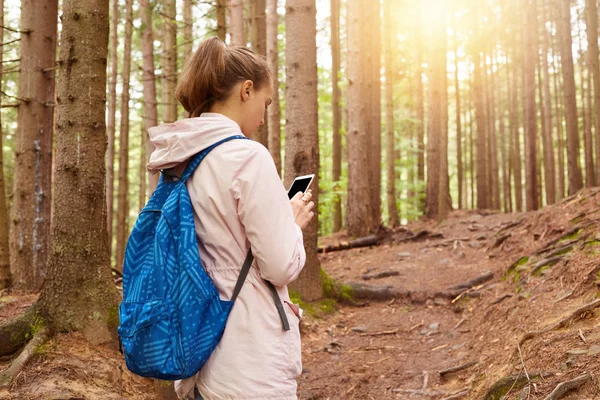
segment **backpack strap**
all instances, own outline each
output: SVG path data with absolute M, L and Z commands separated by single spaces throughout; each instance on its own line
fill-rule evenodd
M 252 140 L 245 136 L 240 135 L 236 135 L 224 139 L 218 142 L 203 150 L 199 153 L 192 157 L 188 163 L 180 179 L 184 183 L 188 180 L 200 163 L 206 156 L 208 153 L 218 146 L 226 142 L 236 139 L 243 139 Z
M 243 265 L 235 287 L 233 293 L 231 300 L 233 302 L 235 301 L 239 294 L 251 267 L 254 258 L 251 249 L 249 251 Z M 288 320 L 281 300 L 274 285 L 268 280 L 264 280 L 271 293 L 276 307 L 279 315 L 282 322 L 282 326 L 285 331 L 289 331 L 290 329 Z

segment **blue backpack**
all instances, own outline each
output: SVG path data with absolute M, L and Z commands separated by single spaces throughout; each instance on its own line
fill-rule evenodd
M 133 373 L 146 377 L 168 380 L 183 379 L 194 375 L 199 371 L 221 339 L 229 313 L 250 269 L 253 259 L 252 252 L 248 253 L 230 301 L 220 300 L 217 290 L 202 266 L 199 253 L 192 205 L 185 183 L 209 152 L 222 143 L 235 139 L 245 139 L 245 136 L 231 136 L 209 147 L 193 157 L 178 180 L 168 180 L 163 172 L 156 189 L 148 202 L 141 212 L 130 235 L 126 248 L 123 271 L 123 300 L 120 306 L 120 323 L 118 330 L 127 366 Z M 289 329 L 281 303 L 272 284 L 269 286 L 285 329 Z

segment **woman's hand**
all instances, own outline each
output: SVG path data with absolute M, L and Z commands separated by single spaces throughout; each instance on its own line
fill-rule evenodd
M 314 212 L 312 210 L 314 207 L 314 202 L 310 201 L 312 197 L 312 190 L 309 189 L 306 193 L 298 192 L 291 200 L 291 204 L 296 224 L 303 230 L 304 230 L 314 216 Z

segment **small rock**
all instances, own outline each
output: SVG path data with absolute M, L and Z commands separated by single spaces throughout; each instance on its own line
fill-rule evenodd
M 568 350 L 566 353 L 569 355 L 575 355 L 573 356 L 582 355 L 586 355 L 588 354 L 588 350 L 586 349 L 571 349 L 573 350 Z
M 477 242 L 472 241 L 468 243 L 471 248 L 477 249 L 481 247 L 482 246 L 481 244 Z
M 592 356 L 595 355 L 600 354 L 600 346 L 596 345 L 594 345 L 590 347 L 587 353 L 587 354 Z
M 480 241 L 487 240 L 487 235 L 483 234 L 478 236 L 477 235 L 476 240 Z
M 396 254 L 396 255 L 398 259 L 409 258 L 411 257 L 411 253 L 409 252 L 400 252 Z
M 343 323 L 339 323 L 335 325 L 337 326 L 336 327 L 341 329 L 345 328 L 345 325 Z
M 449 259 L 442 259 L 438 261 L 440 262 L 439 263 L 443 265 L 445 265 L 449 263 Z
M 431 324 L 428 327 L 429 330 L 435 331 L 439 329 L 440 324 L 439 322 L 435 322 Z
M 368 327 L 363 325 L 359 326 L 356 326 L 351 328 L 351 330 L 355 332 L 364 333 L 368 331 Z

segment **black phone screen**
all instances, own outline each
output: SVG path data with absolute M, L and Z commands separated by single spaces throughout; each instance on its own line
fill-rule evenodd
M 308 177 L 304 177 L 296 178 L 292 184 L 288 192 L 288 196 L 290 200 L 291 199 L 299 192 L 305 192 L 307 189 L 313 177 L 311 176 L 306 176 Z

